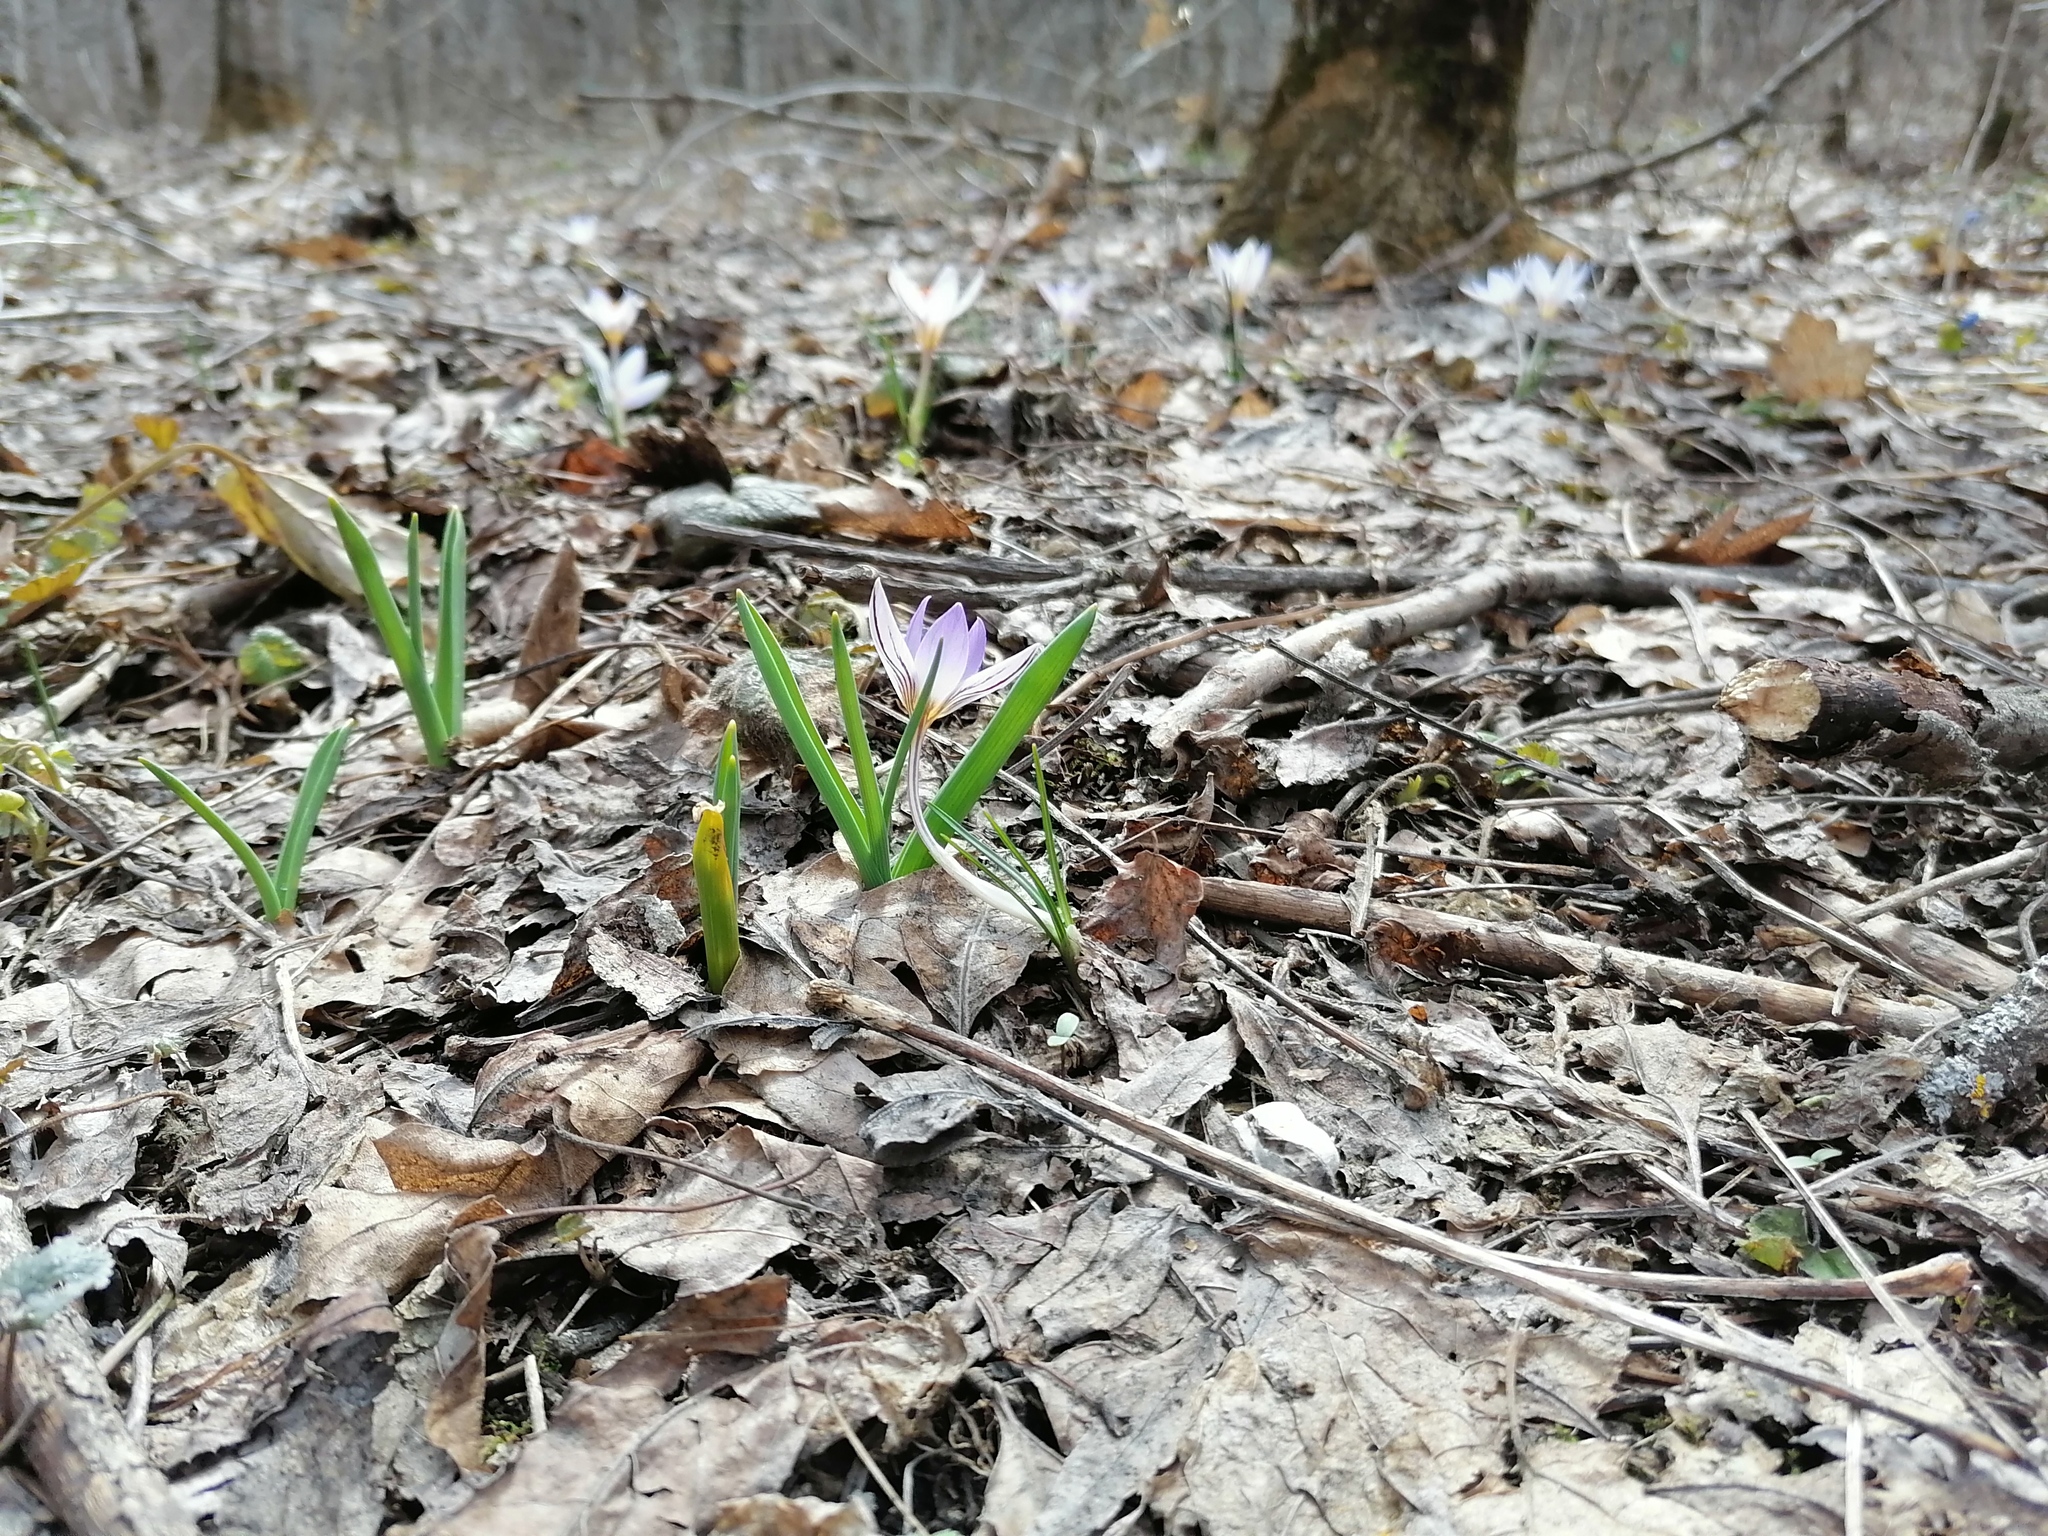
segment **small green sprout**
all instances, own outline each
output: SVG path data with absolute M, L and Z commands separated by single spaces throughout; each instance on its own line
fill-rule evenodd
M 340 501 L 329 502 L 341 538 L 373 618 L 410 701 L 430 765 L 449 767 L 451 746 L 462 735 L 467 615 L 466 530 L 460 511 L 450 513 L 441 544 L 439 606 L 436 641 L 429 645 L 422 607 L 421 531 L 417 516 L 412 520 L 407 547 L 408 574 L 405 612 L 401 615 L 367 537 Z
M 737 886 L 740 853 L 739 778 L 736 725 L 728 723 L 714 776 L 713 804 L 696 807 L 697 826 L 693 846 L 693 871 L 698 891 L 707 976 L 713 991 L 721 994 L 740 958 Z
M 301 874 L 309 851 L 319 811 L 337 773 L 352 727 L 344 725 L 329 733 L 316 750 L 304 774 L 293 813 L 279 848 L 274 872 L 266 868 L 251 846 L 194 790 L 173 773 L 148 759 L 141 759 L 142 766 L 167 787 L 221 838 L 252 878 L 268 921 L 280 924 L 296 910 Z

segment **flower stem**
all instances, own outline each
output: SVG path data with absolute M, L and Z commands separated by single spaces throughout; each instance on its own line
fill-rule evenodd
M 1043 928 L 1039 919 L 1022 903 L 1001 888 L 969 871 L 928 825 L 921 790 L 921 756 L 926 732 L 922 722 L 916 722 L 898 751 L 908 755 L 907 800 L 914 827 L 936 865 L 963 890 L 992 908 L 1036 928 Z
M 618 350 L 617 346 L 608 346 L 608 353 L 611 369 L 604 394 L 604 402 L 609 417 L 613 441 L 622 447 L 625 442 L 625 414 L 618 396 L 617 374 Z
M 930 411 L 935 372 L 935 350 L 921 351 L 917 382 L 904 428 L 906 444 L 914 451 L 921 450 Z
M 1241 348 L 1238 308 L 1232 303 L 1229 312 L 1227 327 L 1228 359 L 1228 378 L 1233 383 L 1241 382 L 1248 376 Z

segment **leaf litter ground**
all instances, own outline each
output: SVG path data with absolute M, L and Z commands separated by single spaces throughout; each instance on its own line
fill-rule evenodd
M 1525 399 L 1501 319 L 1431 278 L 1358 291 L 1282 273 L 1245 324 L 1248 385 L 1227 382 L 1220 296 L 1195 261 L 1211 206 L 1200 182 L 1100 183 L 1018 220 L 987 189 L 1016 167 L 933 158 L 895 187 L 799 160 L 607 200 L 581 178 L 508 187 L 414 179 L 418 240 L 336 234 L 357 170 L 306 140 L 152 178 L 150 244 L 85 221 L 63 186 L 10 183 L 7 217 L 49 243 L 15 270 L 0 321 L 15 646 L 8 788 L 25 792 L 3 918 L 12 1251 L 62 1232 L 113 1248 L 117 1280 L 90 1298 L 63 1416 L 105 1411 L 172 1489 L 171 1519 L 224 1530 L 1193 1532 L 1843 1529 L 2024 1531 L 2043 1520 L 2048 1224 L 2039 762 L 1978 728 L 2029 708 L 2048 659 L 2048 410 L 2040 205 L 2015 195 L 1950 249 L 1951 200 L 1759 161 L 1551 218 L 1524 243 L 1593 258 L 1599 283 Z M 899 597 L 964 598 L 1012 650 L 1099 606 L 1089 650 L 1038 732 L 1090 941 L 1076 969 L 929 870 L 863 893 L 775 722 L 733 615 L 744 589 L 827 700 L 826 631 L 879 574 Z M 43 529 L 152 453 L 136 414 L 337 488 L 367 513 L 469 522 L 471 747 L 431 772 L 368 619 L 254 540 L 198 473 L 153 478 L 48 587 L 24 592 Z M 137 764 L 162 760 L 273 847 L 318 741 L 360 722 L 304 876 L 298 929 L 259 924 L 235 863 Z M 883 275 L 991 255 L 988 292 L 956 329 L 921 472 L 896 462 L 881 342 L 903 343 Z M 688 848 L 726 719 L 742 725 L 745 960 L 722 1000 L 704 986 Z M 614 446 L 574 380 L 573 303 L 607 279 L 650 298 L 634 337 L 678 377 L 656 429 Z M 1759 663 L 1941 680 L 1961 704 L 1839 719 L 1823 750 L 1714 705 Z M 38 1438 L 4 1483 L 10 1529 L 68 1513 L 76 1491 Z M 1093 279 L 1095 318 L 1069 361 L 1036 282 Z M 990 805 L 1028 847 L 1038 812 L 1017 778 Z M 40 780 L 31 740 L 70 754 Z

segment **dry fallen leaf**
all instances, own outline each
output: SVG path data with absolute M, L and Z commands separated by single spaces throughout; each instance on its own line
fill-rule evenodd
M 1265 419 L 1273 415 L 1276 408 L 1275 403 L 1265 391 L 1255 385 L 1246 388 L 1238 394 L 1229 407 L 1228 416 L 1231 421 L 1240 423 Z
M 343 234 L 326 234 L 271 244 L 265 248 L 270 252 L 320 268 L 332 270 L 369 264 L 372 255 L 370 247 L 362 240 Z
M 1126 424 L 1143 429 L 1150 429 L 1158 426 L 1158 413 L 1172 392 L 1172 383 L 1164 374 L 1156 371 L 1148 371 L 1131 380 L 1117 393 L 1114 414 Z
M 530 709 L 539 705 L 560 681 L 572 663 L 565 658 L 577 648 L 580 635 L 583 588 L 573 547 L 565 542 L 557 554 L 528 625 L 519 656 L 520 675 L 514 681 L 513 698 Z
M 1724 566 L 1750 563 L 1771 552 L 1787 558 L 1777 547 L 1780 540 L 1803 529 L 1812 519 L 1811 509 L 1777 517 L 1748 530 L 1736 530 L 1735 524 L 1742 507 L 1731 503 L 1707 527 L 1688 537 L 1670 540 L 1651 554 L 1651 558 L 1704 566 Z
M 1860 399 L 1866 394 L 1868 374 L 1876 355 L 1875 343 L 1840 341 L 1835 322 L 1802 311 L 1795 315 L 1769 356 L 1769 371 L 1780 394 L 1793 403 Z
M 601 436 L 591 433 L 565 451 L 553 476 L 565 482 L 565 488 L 583 494 L 607 494 L 620 482 L 629 478 L 638 466 L 638 461 L 631 453 Z
M 1373 241 L 1365 231 L 1357 231 L 1345 239 L 1324 263 L 1320 271 L 1320 286 L 1324 292 L 1359 291 L 1376 287 L 1382 275 Z
M 304 474 L 263 466 L 252 466 L 253 477 L 231 466 L 214 482 L 214 490 L 250 534 L 283 550 L 296 566 L 336 594 L 347 597 L 361 597 L 361 587 L 345 551 L 331 511 L 338 494 L 333 488 Z M 357 502 L 348 508 L 367 539 L 388 582 L 397 583 L 406 577 L 406 535 L 386 516 Z M 431 569 L 432 542 L 422 537 L 422 554 Z
M 1188 923 L 1202 900 L 1202 876 L 1149 850 L 1141 852 L 1102 889 L 1086 931 L 1103 941 L 1129 940 L 1147 951 L 1156 964 L 1170 968 L 1178 963 L 1184 948 Z
M 963 505 L 933 495 L 913 504 L 897 487 L 881 481 L 865 486 L 841 486 L 817 501 L 817 513 L 829 531 L 856 537 L 900 541 L 961 540 L 971 538 L 977 513 Z
M 435 1354 L 443 1369 L 426 1405 L 423 1426 L 425 1437 L 448 1453 L 467 1472 L 486 1470 L 488 1444 L 483 1435 L 486 1328 L 499 1232 L 489 1225 L 479 1224 L 462 1228 L 448 1240 L 446 1266 L 465 1288 L 435 1345 Z

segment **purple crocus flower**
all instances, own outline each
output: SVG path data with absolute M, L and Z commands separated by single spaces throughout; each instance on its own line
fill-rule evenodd
M 868 604 L 868 634 L 881 663 L 906 712 L 914 711 L 928 679 L 932 684 L 923 719 L 910 722 L 916 730 L 961 707 L 996 694 L 1013 682 L 1033 661 L 1042 647 L 1033 645 L 1012 656 L 984 666 L 987 651 L 985 623 L 977 619 L 970 623 L 964 606 L 955 603 L 935 620 L 928 620 L 929 597 L 920 602 L 905 629 L 899 629 L 883 586 L 876 582 Z

